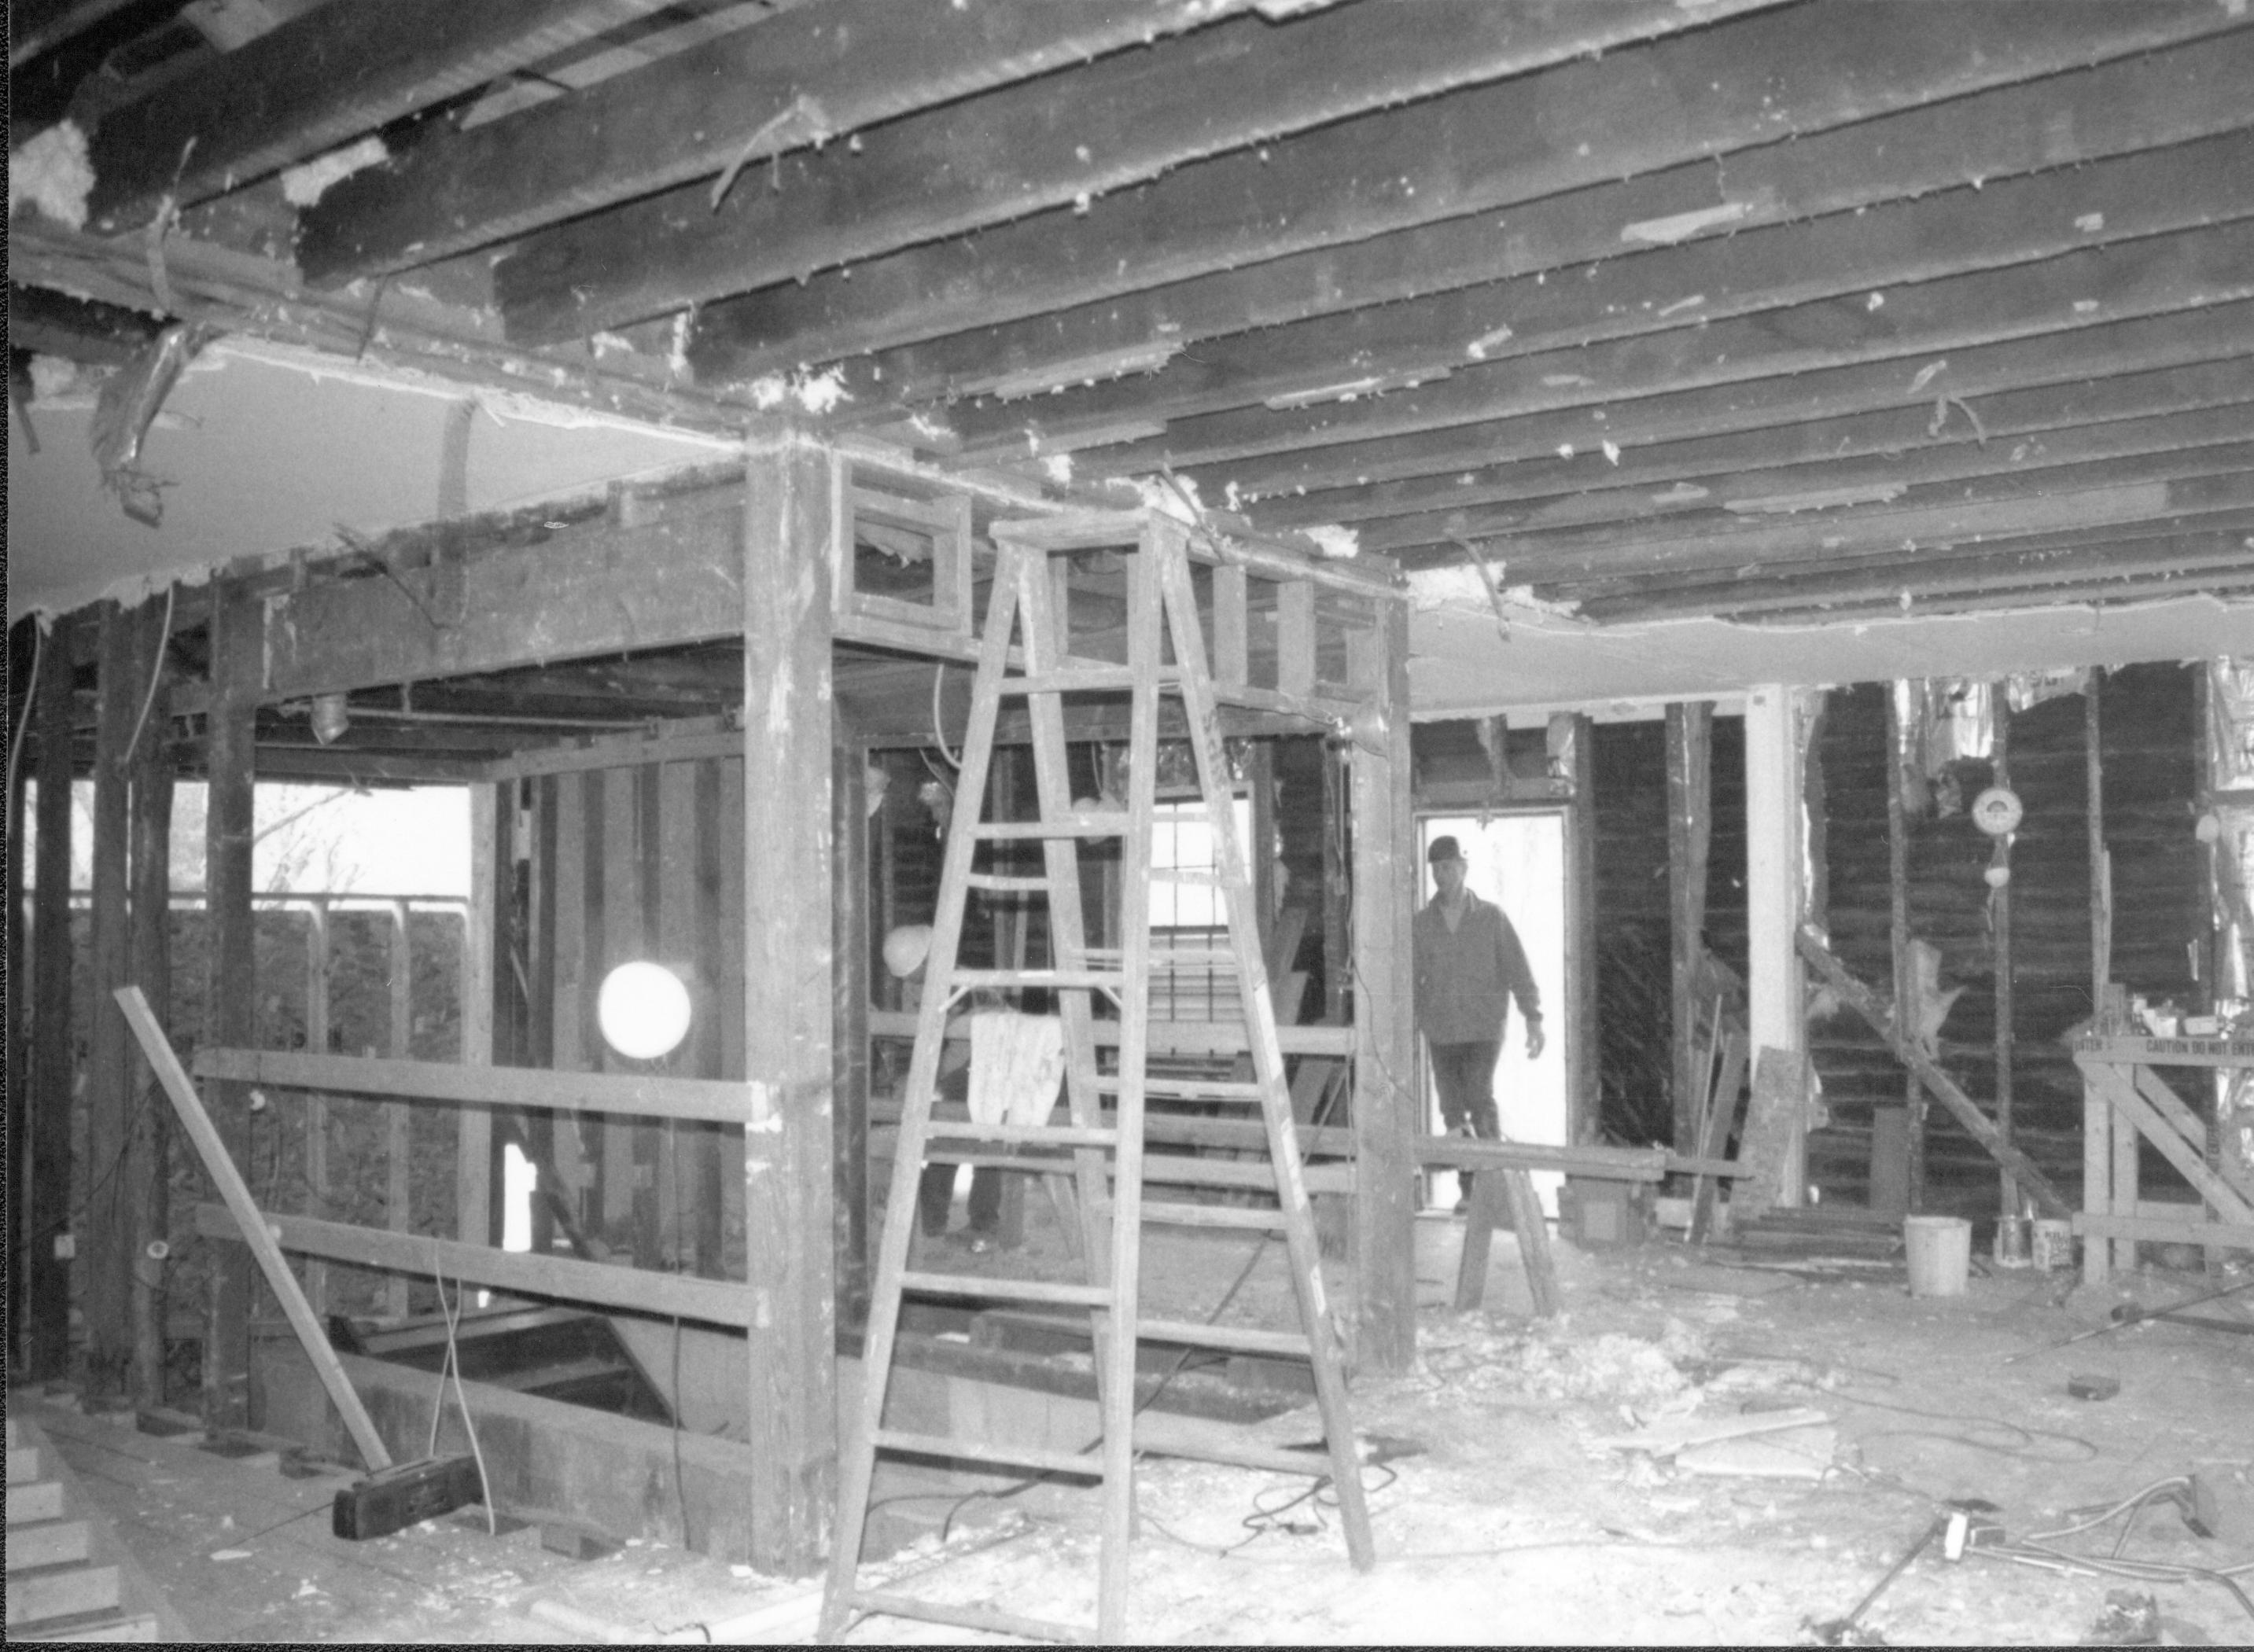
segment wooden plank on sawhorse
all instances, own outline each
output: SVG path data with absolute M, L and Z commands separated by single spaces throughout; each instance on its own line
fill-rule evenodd
M 1542 1207 L 1530 1172 L 1522 1168 L 1480 1171 L 1474 1178 L 1453 1305 L 1457 1312 L 1468 1312 L 1481 1306 L 1494 1229 L 1507 1218 L 1516 1236 L 1536 1318 L 1553 1317 L 1560 1306 L 1554 1256 Z

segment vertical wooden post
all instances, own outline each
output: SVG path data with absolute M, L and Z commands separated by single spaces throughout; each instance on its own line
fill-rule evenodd
M 865 1317 L 869 1294 L 868 1234 L 869 1046 L 867 1017 L 871 982 L 868 840 L 864 760 L 858 743 L 842 739 L 833 752 L 836 813 L 833 892 L 836 965 L 833 983 L 835 1133 L 834 1186 L 837 1287 L 840 1307 L 852 1320 Z
M 2087 841 L 2090 885 L 2092 1005 L 2101 1031 L 2119 1031 L 2104 1025 L 2111 992 L 2112 910 L 2110 863 L 2105 832 L 2101 668 L 2091 667 L 2085 692 L 2084 739 Z M 2117 1214 L 2135 1214 L 2139 1189 L 2138 1134 L 2132 1124 L 2116 1118 L 2101 1094 L 2092 1105 L 2105 1127 L 2098 1134 L 2110 1158 L 2103 1174 L 2108 1208 Z M 2138 1265 L 2138 1242 L 2132 1237 L 2110 1241 L 2111 1267 L 2132 1273 Z M 2085 1240 L 2085 1253 L 2107 1248 L 2108 1242 L 2092 1237 Z M 2092 1143 L 2085 1139 L 2085 1166 L 2092 1154 Z
M 1245 777 L 1250 804 L 1250 833 L 1247 849 L 1262 955 L 1272 981 L 1280 981 L 1295 961 L 1273 956 L 1278 916 L 1276 876 L 1273 740 L 1264 736 L 1248 743 Z
M 25 1369 L 28 1304 L 22 1284 L 28 1276 L 25 1251 L 18 1248 L 34 1231 L 30 1223 L 32 1096 L 28 1057 L 33 984 L 29 967 L 32 924 L 25 905 L 24 841 L 28 774 L 18 755 L 28 748 L 28 720 L 36 703 L 37 654 L 44 654 L 38 619 L 24 619 L 10 628 L 8 736 L 10 756 L 6 808 L 5 857 L 6 946 L 7 1237 L 8 1253 L 17 1265 L 9 1270 L 8 1308 L 10 1334 L 6 1353 L 10 1370 Z
M 404 901 L 393 901 L 388 905 L 388 923 L 389 1010 L 387 1055 L 398 1060 L 412 1056 L 412 962 L 408 910 Z M 386 1148 L 386 1216 L 388 1230 L 404 1235 L 412 1229 L 412 1102 L 398 1101 L 382 1103 Z M 391 1273 L 384 1280 L 387 1312 L 402 1319 L 410 1311 L 410 1280 L 404 1274 Z
M 145 603 L 138 625 L 145 710 L 128 763 L 132 797 L 130 972 L 161 1024 L 169 1027 L 171 1017 L 170 858 L 174 791 L 165 621 L 168 604 Z M 169 1242 L 171 1110 L 154 1073 L 136 1059 L 126 1158 L 120 1170 L 130 1276 L 133 1364 L 131 1391 L 138 1406 L 159 1406 L 165 1402 L 166 1259 L 150 1251 L 153 1242 Z
M 1912 757 L 1908 749 L 1910 735 L 1901 715 L 1901 684 L 1887 684 L 1887 810 L 1892 996 L 1897 1024 L 1907 1027 L 1914 989 L 1910 949 L 1912 936 L 1909 900 L 1910 843 L 1904 793 Z M 1920 1082 L 1913 1072 L 1905 1078 L 1908 1162 L 1907 1178 L 1908 1208 L 1913 1213 L 1924 1208 L 1927 1107 Z
M 1316 679 L 1317 634 L 1315 591 L 1312 582 L 1306 579 L 1285 579 L 1277 588 L 1278 686 L 1285 694 L 1303 696 L 1312 693 Z
M 601 773 L 600 875 L 600 945 L 592 956 L 592 983 L 598 1006 L 600 986 L 613 968 L 642 955 L 638 786 L 640 769 L 619 766 Z M 644 1237 L 641 1219 L 648 1190 L 640 1186 L 640 1120 L 607 1116 L 601 1125 L 602 1218 L 607 1236 L 626 1234 L 625 1248 L 640 1253 Z M 598 1015 L 593 1032 L 598 1067 L 612 1072 L 627 1070 L 627 1063 L 601 1037 Z
M 1697 1032 L 1706 1006 L 1699 1003 L 1697 984 L 1703 955 L 1712 829 L 1712 702 L 1675 702 L 1666 706 L 1666 772 L 1668 793 L 1668 862 L 1671 942 L 1670 997 L 1674 1138 L 1676 1152 L 1700 1152 L 1698 1110 L 1705 1086 L 1706 1068 Z
M 206 901 L 208 931 L 206 1043 L 240 1048 L 253 1044 L 256 1023 L 253 865 L 255 835 L 255 710 L 262 676 L 264 612 L 262 604 L 224 580 L 213 585 L 207 741 Z M 203 1362 L 203 1409 L 207 1425 L 239 1429 L 248 1423 L 249 1315 L 254 1261 L 247 1247 L 220 1245 L 214 1250 Z M 204 1096 L 228 1153 L 237 1166 L 248 1162 L 248 1085 L 215 1082 Z
M 2008 878 L 2012 869 L 2010 836 L 2005 834 L 1995 840 L 1991 865 L 2002 870 L 2007 880 L 1993 887 L 1991 901 L 1992 942 L 1994 1092 L 1998 1130 L 2005 1142 L 2012 1139 L 2015 1041 L 2013 1021 L 2012 891 Z M 1991 685 L 1994 785 L 2008 789 L 2012 784 L 2009 744 L 2012 717 L 2006 681 L 1998 680 Z M 2020 1214 L 2021 1200 L 2017 1181 L 2007 1169 L 1999 1173 L 2000 1213 L 2007 1218 Z
M 1764 1047 L 1804 1054 L 1806 1045 L 1803 978 L 1796 937 L 1805 899 L 1803 882 L 1803 760 L 1796 693 L 1785 684 L 1756 685 L 1748 694 L 1745 716 L 1748 844 L 1749 1021 L 1755 1060 Z M 1780 1184 L 1783 1203 L 1797 1207 L 1805 1198 L 1805 1114 L 1796 1116 L 1784 1155 Z
M 508 806 L 515 785 L 485 783 L 470 788 L 471 821 L 470 900 L 465 918 L 458 988 L 461 1063 L 486 1068 L 495 1064 L 497 996 L 500 987 L 497 949 L 513 859 L 505 850 L 513 834 L 514 809 Z M 494 1221 L 493 1112 L 489 1107 L 464 1106 L 456 1119 L 457 1147 L 456 1201 L 458 1236 L 466 1243 L 497 1243 Z
M 544 776 L 533 783 L 530 823 L 529 898 L 523 932 L 517 937 L 525 967 L 527 1005 L 524 1040 L 512 1055 L 523 1065 L 559 1067 L 556 1032 L 556 942 L 559 893 L 557 872 L 558 798 L 556 777 Z M 537 1110 L 528 1112 L 521 1124 L 540 1178 L 540 1193 L 569 1201 L 573 1189 L 560 1180 L 559 1128 L 554 1113 Z M 533 1200 L 530 1239 L 532 1253 L 546 1256 L 553 1248 L 556 1222 L 550 1196 Z
M 1383 711 L 1387 732 L 1380 752 L 1351 746 L 1353 998 L 1356 1039 L 1353 1121 L 1357 1156 L 1354 1233 L 1357 1301 L 1355 1360 L 1365 1370 L 1399 1371 L 1413 1362 L 1415 1310 L 1413 1137 L 1418 1133 L 1421 1098 L 1413 1088 L 1416 1070 L 1410 923 L 1417 891 L 1409 716 L 1407 610 L 1404 604 L 1386 602 L 1372 638 L 1375 699 Z M 1326 953 L 1326 970 L 1336 977 L 1348 974 L 1343 950 Z
M 676 762 L 656 766 L 656 844 L 658 872 L 652 922 L 653 956 L 681 975 L 690 989 L 692 1015 L 690 1029 L 670 1063 L 671 1071 L 687 1076 L 710 1077 L 710 1052 L 717 1047 L 717 1016 L 710 962 L 701 947 L 699 844 L 708 836 L 699 816 L 698 770 L 710 766 Z M 660 1242 L 680 1265 L 694 1248 L 700 1271 L 707 1257 L 696 1235 L 700 1190 L 698 1147 L 710 1138 L 704 1127 L 668 1119 L 660 1124 L 657 1200 Z
M 741 914 L 730 912 L 725 902 L 727 848 L 724 841 L 723 819 L 726 763 L 710 760 L 694 765 L 693 809 L 695 833 L 692 895 L 693 951 L 705 989 L 701 1024 L 692 1029 L 696 1074 L 717 1079 L 728 1074 L 724 1026 L 741 1014 L 741 990 L 724 958 L 723 943 L 729 932 L 741 937 Z M 705 1124 L 690 1134 L 690 1236 L 702 1276 L 724 1278 L 725 1186 L 741 1180 L 732 1170 L 724 1184 L 721 1128 Z
M 1342 764 L 1337 752 L 1326 745 L 1321 756 L 1322 808 L 1322 886 L 1320 892 L 1325 980 L 1324 1022 L 1333 1025 L 1343 1025 L 1354 999 L 1349 917 L 1356 895 L 1355 871 L 1348 864 L 1349 820 L 1358 819 L 1349 774 L 1354 762 L 1350 753 Z M 1416 870 L 1412 864 L 1403 877 L 1404 889 L 1397 894 L 1413 910 L 1418 892 Z M 1413 861 L 1413 820 L 1410 843 L 1402 852 Z M 1403 1082 L 1412 1082 L 1404 1073 Z
M 1595 863 L 1597 826 L 1592 725 L 1586 714 L 1559 713 L 1552 716 L 1550 749 L 1563 756 L 1564 778 L 1570 788 L 1564 843 L 1566 883 L 1564 917 L 1563 1040 L 1559 1040 L 1565 1068 L 1569 1140 L 1577 1144 L 1596 1141 L 1600 1129 L 1600 1033 L 1597 1013 L 1598 914 Z
M 137 620 L 107 601 L 99 609 L 99 694 L 94 748 L 90 978 L 93 990 L 86 1069 L 86 1160 L 88 1194 L 80 1233 L 80 1303 L 84 1330 L 83 1378 L 90 1396 L 121 1395 L 130 1375 L 132 1349 L 130 1306 L 133 1217 L 126 1204 L 123 1170 L 129 1150 L 134 1088 L 134 1058 L 130 1034 L 111 995 L 130 981 L 129 884 L 130 788 L 126 752 L 145 683 L 138 668 Z
M 833 1054 L 834 961 L 830 598 L 831 472 L 823 455 L 788 436 L 747 444 L 745 558 L 745 1027 L 747 1094 L 745 1171 L 748 1283 L 756 1306 L 747 1334 L 753 1565 L 788 1576 L 810 1572 L 824 1553 L 836 1475 L 835 1336 Z
M 326 901 L 317 899 L 307 906 L 305 1043 L 309 1052 L 321 1056 L 331 1053 L 331 1009 L 329 987 L 330 942 L 329 914 Z M 330 1190 L 330 1102 L 326 1092 L 307 1092 L 303 1101 L 305 1171 L 308 1192 L 308 1215 L 327 1217 Z M 326 1318 L 329 1306 L 329 1268 L 318 1259 L 305 1264 L 304 1291 L 315 1315 Z
M 32 1023 L 29 1193 L 18 1231 L 27 1236 L 25 1298 L 26 1369 L 35 1380 L 55 1380 L 66 1375 L 69 1354 L 69 1266 L 58 1244 L 70 1231 L 73 1173 L 73 1096 L 75 1064 L 73 1002 L 74 964 L 70 908 L 73 822 L 73 626 L 66 621 L 53 627 L 41 652 L 33 711 L 38 738 L 33 979 Z

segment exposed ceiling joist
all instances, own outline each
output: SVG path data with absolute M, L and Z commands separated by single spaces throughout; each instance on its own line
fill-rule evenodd
M 331 0 L 201 68 L 103 116 L 91 140 L 95 186 L 88 201 L 89 222 L 108 233 L 146 223 L 167 195 L 183 205 L 198 202 L 368 133 L 396 119 L 485 83 L 617 23 L 633 0 Z
M 1624 226 L 1690 222 L 1718 206 L 1718 172 L 1706 161 L 1549 196 L 1496 215 L 1473 215 L 1200 276 L 1030 318 L 879 352 L 844 364 L 847 388 L 867 402 L 889 395 L 909 402 L 982 393 L 1002 379 L 1069 387 L 1018 410 L 1038 421 L 1048 446 L 1068 445 L 1071 427 L 1151 416 L 1153 404 L 1189 414 L 1220 406 L 1237 354 L 1272 352 L 1284 359 L 1257 382 L 1288 386 L 1292 356 L 1327 352 L 1332 370 L 1367 351 L 1374 372 L 1519 354 L 1569 335 L 1578 343 L 1658 319 L 1687 322 L 1852 289 L 1824 277 L 1866 257 L 1876 266 L 1863 284 L 2017 262 L 2118 228 L 2084 232 L 2076 221 L 2107 213 L 2108 178 L 2078 165 L 2244 129 L 2246 84 L 2254 80 L 2254 36 L 2240 35 L 1984 93 L 1733 155 L 1727 164 L 1727 206 L 1745 212 L 1669 248 L 1623 239 Z M 1180 351 L 1158 374 L 1079 391 L 1074 365 L 1130 353 L 1148 340 L 1166 340 Z M 984 414 L 963 409 L 948 424 L 974 441 Z M 2054 221 L 2048 210 L 2080 186 L 2092 196 Z M 2178 191 L 2178 211 L 2206 191 Z M 2059 168 L 2047 181 L 2023 175 Z
M 938 108 L 857 134 L 854 144 L 786 160 L 766 186 L 740 187 L 716 209 L 703 188 L 687 189 L 533 237 L 497 268 L 495 283 L 514 336 L 541 342 L 654 316 L 767 283 L 794 281 L 890 251 L 1103 196 L 1200 159 L 1458 87 L 1514 76 L 1614 45 L 1683 29 L 1706 16 L 1760 9 L 1777 0 L 1719 0 L 1692 13 L 1663 0 L 1532 12 L 1478 0 L 1422 0 L 1428 20 L 1405 30 L 1390 11 L 1348 4 L 1280 25 L 1253 16 L 1096 61 L 1065 79 L 1025 81 L 966 105 Z M 816 130 L 840 136 L 845 130 L 825 116 Z
M 1901 27 L 1901 14 L 1880 6 L 1802 6 L 1753 16 L 1501 85 L 1480 87 L 1336 123 L 1265 151 L 1242 151 L 1182 168 L 1133 190 L 1094 201 L 1084 217 L 1035 216 L 963 240 L 914 247 L 795 285 L 765 288 L 701 312 L 692 358 L 701 376 L 723 380 L 1055 310 L 1205 273 L 1525 201 L 2222 32 L 2232 20 L 2215 4 L 2170 4 L 2135 10 L 1999 4 L 1964 10 L 1949 31 Z M 1710 210 L 1726 225 L 1751 213 L 1719 168 Z
M 427 136 L 383 167 L 347 178 L 301 215 L 300 262 L 309 279 L 324 282 L 417 265 L 782 153 L 1104 53 L 1198 26 L 1249 5 L 1250 0 L 1138 0 L 1099 8 L 1012 0 L 962 9 L 903 4 L 900 0 L 822 0 L 492 123 Z M 711 217 L 709 189 L 634 209 Z M 771 184 L 764 169 L 739 183 L 731 222 Z M 633 240 L 631 218 L 605 217 L 588 234 Z M 794 186 L 811 164 L 836 170 L 836 158 L 794 164 Z M 567 338 L 609 322 L 558 329 Z

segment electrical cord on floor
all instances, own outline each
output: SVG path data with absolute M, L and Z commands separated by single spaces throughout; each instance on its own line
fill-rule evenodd
M 465 1427 L 480 1474 L 481 1502 L 485 1510 L 489 1536 L 497 1536 L 497 1522 L 490 1480 L 462 1382 L 458 1346 L 458 1330 L 464 1285 L 457 1280 L 455 1298 L 449 1304 L 444 1278 L 434 1260 L 433 1271 L 440 1312 L 444 1320 L 446 1334 L 445 1349 L 424 1460 L 435 1460 L 446 1378 L 451 1373 Z

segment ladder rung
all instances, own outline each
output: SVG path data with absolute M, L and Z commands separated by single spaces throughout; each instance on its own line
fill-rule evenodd
M 1147 1154 L 1143 1164 L 1145 1182 L 1180 1186 L 1201 1186 L 1276 1191 L 1273 1166 L 1264 1153 L 1256 1158 L 1228 1159 L 1179 1154 Z M 1303 1186 L 1309 1193 L 1351 1193 L 1354 1186 L 1353 1166 L 1347 1163 L 1304 1164 L 1299 1171 Z M 1260 1149 L 1247 1147 L 1246 1152 L 1259 1152 Z
M 906 1270 L 900 1277 L 903 1290 L 950 1297 L 1040 1303 L 1097 1308 L 1109 1307 L 1113 1298 L 1109 1287 L 1058 1282 Z
M 1138 1332 L 1142 1340 L 1174 1342 L 1248 1353 L 1311 1359 L 1312 1345 L 1305 1334 L 1210 1325 L 1200 1321 L 1172 1320 L 1145 1318 L 1138 1322 Z
M 981 822 L 974 829 L 976 836 L 993 841 L 1020 841 L 1065 838 L 1093 838 L 1123 836 L 1128 832 L 1129 816 L 1123 811 L 1108 811 L 1074 813 L 1054 820 L 1037 821 Z
M 990 891 L 1047 892 L 1051 887 L 1046 876 L 990 873 L 973 871 L 966 875 L 967 886 Z
M 1027 1125 L 934 1120 L 929 1128 L 931 1137 L 1016 1143 L 1060 1147 L 1104 1147 L 1116 1145 L 1119 1138 L 1116 1128 L 1103 1127 L 1091 1128 L 1061 1125 Z
M 1235 968 L 1236 961 L 1235 951 L 1229 948 L 1175 948 L 1153 947 L 1147 955 L 1153 970 L 1159 971 L 1173 971 L 1192 968 L 1210 970 Z
M 1238 1081 L 1154 1078 L 1146 1075 L 1143 1084 L 1145 1096 L 1206 1101 L 1247 1101 L 1257 1102 L 1264 1098 L 1263 1088 L 1256 1082 Z M 1096 1080 L 1098 1089 L 1106 1093 L 1117 1093 L 1123 1086 L 1117 1074 L 1100 1074 Z
M 951 973 L 950 984 L 957 991 L 984 986 L 1008 989 L 1047 990 L 1089 989 L 1119 990 L 1125 987 L 1124 973 L 1116 970 L 1042 969 L 1012 970 L 1008 969 L 975 970 L 958 969 Z
M 1157 1200 L 1144 1200 L 1141 1208 L 1145 1222 L 1176 1226 L 1282 1231 L 1287 1223 L 1284 1213 L 1277 1208 Z
M 1187 886 L 1219 887 L 1222 883 L 1218 872 L 1211 868 L 1152 868 L 1148 874 L 1151 881 Z
M 1105 690 L 1133 690 L 1137 682 L 1132 668 L 1123 666 L 1097 666 L 1065 668 L 1004 678 L 999 685 L 1003 693 L 1034 693 Z
M 1026 1467 L 1098 1479 L 1102 1477 L 1101 1460 L 1094 1456 L 1035 1446 L 1004 1445 L 885 1427 L 877 1432 L 875 1442 L 880 1447 L 926 1455 Z
M 1042 1620 L 984 1608 L 930 1601 L 899 1592 L 855 1589 L 845 1597 L 850 1609 L 882 1614 L 1035 1641 L 1054 1641 L 1091 1643 L 1096 1639 L 1094 1628 Z
M 1068 1157 L 944 1150 L 927 1152 L 922 1162 L 926 1165 L 968 1166 L 976 1168 L 990 1168 L 1054 1175 L 1070 1175 L 1075 1167 L 1073 1160 Z

